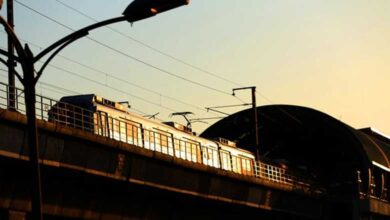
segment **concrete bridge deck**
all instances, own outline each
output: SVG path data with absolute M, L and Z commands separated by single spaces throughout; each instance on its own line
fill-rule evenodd
M 291 219 L 320 219 L 327 207 L 319 194 L 306 187 L 282 184 L 263 179 L 240 175 L 230 172 L 177 158 L 78 130 L 38 120 L 40 149 L 42 165 L 44 212 L 46 216 L 83 219 L 163 219 L 202 218 L 238 216 L 261 216 L 270 219 L 283 219 L 287 216 Z M 30 181 L 28 161 L 28 151 L 25 128 L 26 119 L 24 115 L 0 109 L 0 154 L 1 158 L 0 179 L 0 208 L 7 212 L 11 210 L 27 214 L 30 209 Z

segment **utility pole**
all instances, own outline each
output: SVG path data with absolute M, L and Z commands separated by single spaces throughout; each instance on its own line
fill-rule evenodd
M 8 58 L 8 81 L 9 89 L 8 93 L 9 97 L 8 108 L 13 110 L 16 109 L 16 99 L 15 78 L 15 67 L 16 63 L 13 57 L 14 55 L 14 47 L 13 42 L 10 36 L 8 34 L 8 52 L 10 55 Z M 13 0 L 7 0 L 7 22 L 12 29 L 13 31 L 14 27 L 14 21 L 13 4 Z
M 250 87 L 233 88 L 233 96 L 235 95 L 235 91 L 239 90 L 250 89 L 251 89 L 252 102 L 252 106 L 254 117 L 254 126 L 255 140 L 256 156 L 259 161 L 260 157 L 259 144 L 259 139 L 258 122 L 258 118 L 256 104 L 256 87 L 254 86 Z

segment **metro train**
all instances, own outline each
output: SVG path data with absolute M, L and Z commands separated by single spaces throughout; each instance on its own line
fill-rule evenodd
M 129 111 L 128 104 L 112 101 L 93 94 L 64 97 L 48 111 L 49 121 L 59 124 L 81 129 L 101 135 L 133 145 L 147 149 L 156 151 L 196 163 L 198 163 L 245 175 L 254 176 L 255 158 L 253 153 L 237 147 L 234 142 L 221 138 L 214 140 L 210 140 L 197 136 L 189 127 L 173 122 L 161 122 L 157 120 L 144 117 L 135 113 Z

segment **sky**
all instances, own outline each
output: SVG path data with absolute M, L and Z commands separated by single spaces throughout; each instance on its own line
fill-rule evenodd
M 225 116 L 214 112 L 206 111 L 205 107 L 236 105 L 251 102 L 250 90 L 240 90 L 234 98 L 231 94 L 234 87 L 257 86 L 257 105 L 284 104 L 306 106 L 326 113 L 356 128 L 373 127 L 386 134 L 390 134 L 390 104 L 387 97 L 390 93 L 390 0 L 283 0 L 279 1 L 263 0 L 192 0 L 190 4 L 132 24 L 124 22 L 90 32 L 89 37 L 78 40 L 67 47 L 50 63 L 37 86 L 37 92 L 55 99 L 68 95 L 94 93 L 115 101 L 129 101 L 132 110 L 143 115 L 157 113 L 160 120 L 184 122 L 181 118 L 169 116 L 174 112 L 191 111 L 192 119 Z M 101 20 L 120 16 L 130 1 L 120 0 L 103 1 L 99 0 L 14 0 L 15 31 L 23 43 L 28 42 L 35 55 L 56 41 L 78 29 Z M 217 120 L 204 120 L 191 125 L 199 133 Z M 218 109 L 229 114 L 242 110 L 249 106 Z M 5 32 L 0 30 L 0 47 L 4 49 L 7 44 Z M 6 82 L 5 66 L 0 66 L 0 82 Z M 6 4 L 0 13 L 5 18 Z

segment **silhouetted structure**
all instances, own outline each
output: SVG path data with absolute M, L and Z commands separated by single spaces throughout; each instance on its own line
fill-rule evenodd
M 269 106 L 258 107 L 259 127 L 260 144 L 262 156 L 273 161 L 276 161 L 292 169 L 304 171 L 316 180 L 315 183 L 326 191 L 330 199 L 347 201 L 348 204 L 356 200 L 363 201 L 367 199 L 384 202 L 388 205 L 387 189 L 389 188 L 389 177 L 390 165 L 389 161 L 390 151 L 390 139 L 376 131 L 370 128 L 358 130 L 326 114 L 310 108 L 286 105 L 271 105 Z M 254 134 L 252 126 L 252 109 L 248 109 L 232 115 L 216 123 L 203 132 L 201 136 L 208 138 L 223 137 L 237 142 L 237 146 L 254 146 Z M 349 211 L 356 212 L 348 208 L 344 213 Z M 384 214 L 384 209 L 377 212 Z M 362 212 L 362 208 L 356 211 Z

